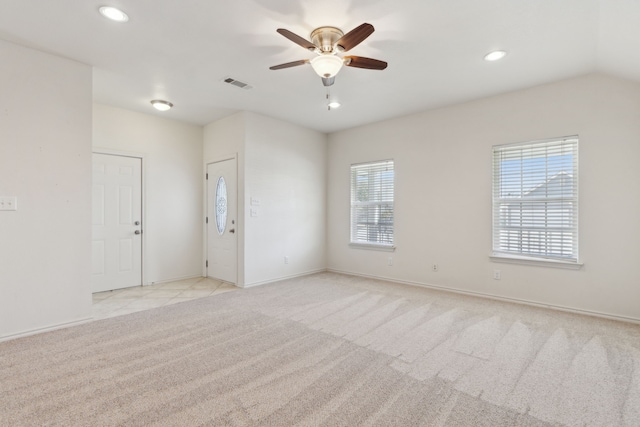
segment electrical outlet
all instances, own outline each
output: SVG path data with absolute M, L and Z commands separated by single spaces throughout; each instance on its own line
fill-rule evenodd
M 493 277 L 496 280 L 501 280 L 501 270 L 496 270 L 498 269 L 494 270 Z
M 289 264 L 289 258 L 288 256 L 284 256 L 284 264 Z
M 432 272 L 437 272 L 439 267 L 438 268 L 438 264 L 432 264 Z

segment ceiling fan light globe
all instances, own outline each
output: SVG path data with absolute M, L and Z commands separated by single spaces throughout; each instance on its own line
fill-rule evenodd
M 311 66 L 318 75 L 323 78 L 330 78 L 335 76 L 339 72 L 343 65 L 343 61 L 341 58 L 334 55 L 321 55 L 314 58 L 310 61 Z

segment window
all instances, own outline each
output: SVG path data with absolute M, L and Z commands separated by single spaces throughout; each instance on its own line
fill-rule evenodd
M 394 160 L 388 160 L 369 163 L 351 165 L 351 244 L 373 245 L 392 248 L 394 239 Z
M 557 139 L 497 146 L 493 146 L 493 251 L 495 256 L 514 256 L 578 263 L 578 136 Z

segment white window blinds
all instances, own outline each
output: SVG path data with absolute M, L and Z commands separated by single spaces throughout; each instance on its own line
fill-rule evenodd
M 493 250 L 495 255 L 510 255 L 578 262 L 578 136 L 557 139 L 497 146 L 493 146 Z
M 351 243 L 369 244 L 387 246 L 393 246 L 394 222 L 394 160 L 388 160 L 362 164 L 351 165 Z

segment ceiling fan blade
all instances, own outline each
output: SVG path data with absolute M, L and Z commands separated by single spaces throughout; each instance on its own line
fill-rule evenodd
M 309 60 L 304 59 L 306 60 L 300 60 L 281 64 L 269 67 L 272 70 L 276 70 L 293 67 L 303 65 L 309 63 Z
M 363 57 L 355 56 L 344 56 L 344 64 L 347 66 L 359 68 L 369 69 L 376 70 L 383 70 L 387 68 L 387 62 L 375 59 Z
M 374 32 L 374 27 L 370 24 L 364 23 L 349 32 L 341 37 L 335 44 L 343 51 L 347 51 L 351 49 L 359 44 Z
M 323 85 L 327 87 L 333 85 L 335 81 L 335 75 L 334 77 L 326 78 L 322 78 Z
M 281 29 L 277 29 L 277 32 L 295 43 L 311 51 L 315 51 L 318 47 L 309 41 L 288 30 L 280 28 Z

